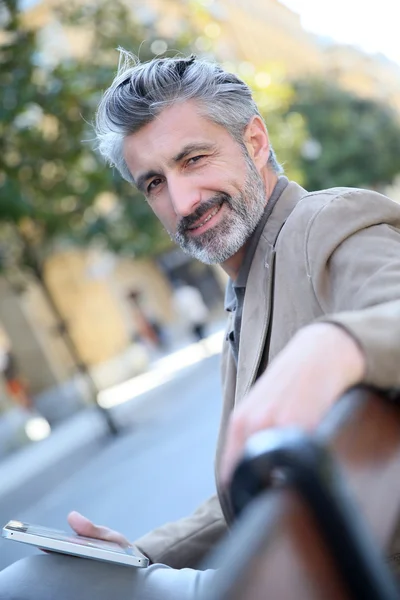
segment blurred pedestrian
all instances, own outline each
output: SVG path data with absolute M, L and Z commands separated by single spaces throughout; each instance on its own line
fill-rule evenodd
M 17 361 L 14 354 L 10 348 L 3 346 L 0 350 L 0 371 L 5 383 L 6 390 L 9 396 L 14 402 L 18 406 L 28 411 L 33 410 L 33 401 L 28 391 L 28 387 L 19 371 Z
M 166 344 L 166 339 L 163 327 L 158 319 L 150 313 L 149 309 L 143 307 L 143 301 L 142 294 L 136 290 L 132 290 L 126 295 L 131 307 L 133 319 L 138 337 L 149 346 L 156 349 L 163 349 Z
M 186 326 L 194 337 L 200 341 L 205 337 L 205 330 L 209 316 L 209 311 L 198 288 L 195 287 L 181 280 L 174 282 L 173 302 L 174 310 L 179 318 Z

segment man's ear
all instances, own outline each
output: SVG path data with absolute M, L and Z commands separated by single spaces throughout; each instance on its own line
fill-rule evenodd
M 266 166 L 269 157 L 270 149 L 269 137 L 267 131 L 264 121 L 257 115 L 254 115 L 246 127 L 244 133 L 244 140 L 247 150 L 255 165 L 260 170 Z

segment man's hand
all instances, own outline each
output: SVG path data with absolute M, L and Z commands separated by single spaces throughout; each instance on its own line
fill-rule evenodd
M 80 513 L 73 511 L 68 515 L 67 519 L 70 526 L 77 534 L 83 536 L 116 543 L 124 547 L 131 547 L 132 545 L 122 534 L 103 526 L 99 526 L 94 524 Z
M 253 433 L 272 427 L 296 426 L 306 430 L 311 430 L 315 428 L 332 405 L 348 388 L 361 382 L 366 368 L 364 356 L 359 346 L 345 330 L 338 326 L 326 323 L 309 325 L 298 332 L 257 381 L 247 396 L 232 414 L 228 427 L 226 440 L 221 465 L 221 477 L 223 484 L 227 484 L 242 453 L 247 440 Z

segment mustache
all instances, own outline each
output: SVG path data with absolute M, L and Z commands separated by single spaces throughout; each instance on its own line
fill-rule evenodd
M 216 207 L 220 206 L 225 202 L 231 205 L 232 203 L 232 199 L 230 195 L 225 193 L 219 193 L 214 196 L 210 199 L 206 201 L 202 204 L 191 214 L 181 218 L 177 226 L 177 235 L 183 235 L 190 226 L 194 225 L 198 221 L 210 210 Z

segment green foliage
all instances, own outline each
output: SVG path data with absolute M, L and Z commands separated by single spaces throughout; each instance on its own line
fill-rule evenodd
M 350 92 L 322 80 L 302 80 L 294 85 L 295 94 L 288 110 L 288 117 L 295 115 L 304 120 L 310 138 L 303 147 L 301 165 L 304 175 L 304 185 L 309 190 L 338 186 L 367 187 L 378 189 L 393 182 L 400 169 L 399 163 L 400 149 L 400 125 L 398 116 L 388 106 L 366 98 L 361 98 Z
M 169 242 L 141 195 L 114 173 L 93 150 L 91 124 L 101 93 L 113 79 L 118 56 L 116 49 L 119 45 L 140 50 L 141 61 L 154 56 L 149 47 L 158 34 L 150 26 L 145 29 L 134 20 L 133 14 L 121 0 L 96 2 L 88 6 L 61 3 L 57 15 L 62 27 L 54 32 L 61 35 L 56 46 L 59 56 L 44 52 L 40 39 L 41 32 L 29 29 L 14 0 L 3 0 L 2 7 L 3 34 L 0 44 L 0 83 L 3 95 L 0 111 L 0 222 L 11 222 L 26 242 L 35 247 L 39 258 L 43 259 L 52 247 L 52 242 L 67 238 L 75 243 L 97 242 L 118 251 L 125 250 L 135 254 L 155 252 Z M 106 204 L 98 201 L 106 190 L 112 193 Z M 80 53 L 71 47 L 79 33 Z M 169 42 L 177 50 L 180 46 L 180 40 Z
M 199 41 L 210 50 L 211 40 L 201 36 L 210 20 L 209 13 L 197 3 L 189 3 L 171 38 L 159 33 L 157 17 L 144 25 L 135 20 L 135 14 L 123 0 L 100 0 L 86 5 L 76 0 L 59 3 L 53 14 L 52 41 L 48 39 L 51 26 L 39 31 L 31 29 L 24 13 L 20 14 L 16 0 L 0 0 L 3 31 L 0 40 L 0 82 L 3 98 L 0 108 L 0 226 L 8 243 L 0 244 L 0 262 L 9 267 L 18 255 L 20 263 L 36 269 L 60 241 L 80 245 L 94 243 L 131 256 L 158 253 L 170 245 L 170 240 L 140 194 L 104 163 L 93 149 L 93 131 L 91 125 L 99 99 L 114 77 L 118 58 L 117 48 L 121 46 L 136 52 L 142 61 L 153 58 L 152 43 L 161 38 L 158 47 L 166 46 L 170 54 L 198 52 L 192 45 Z M 290 176 L 300 179 L 296 161 L 304 135 L 302 120 L 291 113 L 282 121 L 282 113 L 289 105 L 292 93 L 289 86 L 247 64 L 247 79 L 265 116 L 278 157 L 284 159 L 284 165 Z M 10 253 L 11 231 L 19 239 Z M 42 42 L 46 33 L 47 43 Z

